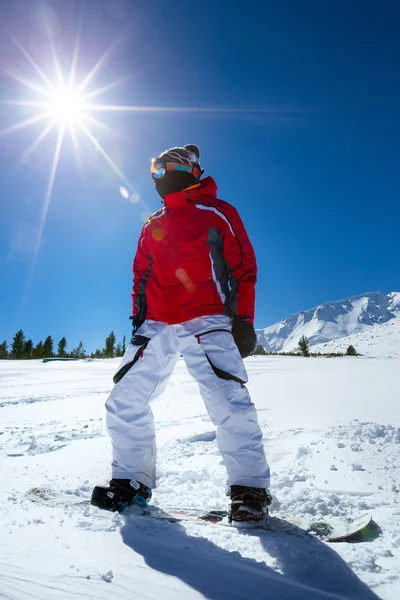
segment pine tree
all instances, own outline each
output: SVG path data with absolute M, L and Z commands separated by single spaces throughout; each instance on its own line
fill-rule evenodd
M 105 344 L 104 355 L 108 357 L 114 357 L 115 353 L 115 348 L 116 338 L 114 332 L 112 331 L 107 338 L 106 337 Z
M 25 342 L 24 347 L 23 354 L 25 359 L 30 359 L 32 358 L 33 346 L 33 341 L 30 339 Z
M 73 358 L 86 358 L 86 355 L 83 343 L 81 340 L 76 348 L 75 348 L 71 351 L 70 356 Z
M 349 345 L 347 349 L 345 354 L 349 356 L 358 356 L 358 354 L 356 350 L 353 345 Z
M 67 345 L 67 341 L 65 337 L 62 337 L 58 344 L 57 351 L 57 356 L 60 357 L 65 357 L 67 356 L 66 349 Z
M 258 345 L 255 349 L 252 355 L 265 355 L 267 354 L 265 350 L 262 345 Z
M 9 358 L 8 350 L 8 346 L 6 340 L 1 344 L 0 345 L 0 360 L 6 359 Z
M 54 356 L 54 352 L 53 348 L 54 344 L 53 340 L 51 336 L 48 336 L 45 340 L 43 346 L 43 356 L 49 358 Z
M 38 359 L 43 358 L 43 343 L 44 342 L 40 341 L 33 350 L 32 353 L 32 358 L 34 359 Z
M 298 343 L 298 348 L 300 352 L 304 357 L 308 357 L 310 356 L 309 351 L 309 344 L 308 339 L 304 334 L 300 339 Z
M 118 343 L 115 348 L 115 356 L 117 357 L 121 357 L 123 356 L 122 347 L 121 343 Z
M 126 350 L 126 335 L 123 336 L 122 347 L 122 351 L 123 355 L 125 354 Z
M 18 359 L 22 359 L 23 357 L 24 346 L 26 341 L 26 339 L 22 329 L 21 329 L 14 336 L 11 348 L 11 358 Z

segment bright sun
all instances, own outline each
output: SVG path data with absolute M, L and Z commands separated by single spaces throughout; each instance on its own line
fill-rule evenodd
M 0 136 L 16 132 L 38 123 L 44 123 L 43 129 L 23 152 L 20 162 L 25 162 L 38 148 L 52 131 L 56 133 L 53 156 L 49 166 L 50 171 L 36 241 L 29 278 L 32 276 L 43 234 L 64 139 L 66 134 L 70 135 L 78 160 L 82 138 L 90 141 L 94 150 L 102 156 L 109 166 L 124 184 L 127 197 L 136 197 L 133 187 L 118 165 L 111 157 L 95 135 L 94 128 L 114 134 L 116 133 L 111 127 L 95 117 L 93 113 L 104 112 L 126 113 L 149 112 L 185 112 L 189 113 L 198 112 L 210 113 L 219 112 L 235 112 L 236 109 L 193 107 L 119 105 L 93 102 L 96 97 L 120 84 L 125 78 L 117 79 L 107 84 L 93 88 L 95 76 L 100 70 L 115 46 L 114 41 L 78 84 L 76 78 L 81 35 L 81 27 L 79 26 L 74 47 L 69 73 L 63 73 L 55 48 L 51 43 L 49 49 L 53 57 L 56 80 L 52 81 L 27 50 L 9 30 L 7 35 L 26 60 L 26 67 L 33 70 L 37 77 L 33 80 L 27 79 L 26 75 L 6 70 L 0 64 L 0 76 L 3 71 L 29 92 L 29 98 L 20 97 L 7 100 L 1 94 L 0 105 L 20 106 L 33 109 L 32 115 L 0 130 Z M 36 98 L 31 98 L 32 92 L 36 92 Z M 266 106 L 266 112 L 271 113 L 270 108 Z
M 54 91 L 54 92 L 49 100 L 49 109 L 52 116 L 66 122 L 73 123 L 79 120 L 83 115 L 85 107 L 84 99 L 78 90 L 67 87 L 62 88 Z

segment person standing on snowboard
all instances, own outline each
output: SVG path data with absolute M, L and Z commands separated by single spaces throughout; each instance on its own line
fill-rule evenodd
M 94 487 L 91 504 L 107 510 L 120 511 L 132 504 L 146 506 L 156 482 L 156 442 L 154 422 L 150 402 L 164 391 L 177 359 L 182 355 L 189 372 L 197 382 L 211 420 L 217 428 L 217 441 L 228 475 L 227 495 L 231 498 L 231 521 L 258 521 L 264 518 L 271 500 L 268 490 L 269 474 L 255 408 L 245 385 L 248 379 L 242 358 L 246 357 L 255 349 L 256 337 L 253 325 L 257 268 L 254 252 L 242 222 L 235 208 L 216 197 L 217 187 L 212 177 L 201 178 L 200 151 L 194 144 L 169 149 L 151 162 L 151 174 L 157 191 L 162 199 L 163 207 L 147 219 L 141 232 L 133 265 L 133 336 L 114 379 L 115 385 L 106 403 L 108 428 L 113 448 L 112 477 L 108 487 Z

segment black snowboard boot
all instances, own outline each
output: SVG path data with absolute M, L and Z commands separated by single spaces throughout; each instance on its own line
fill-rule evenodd
M 137 481 L 128 479 L 112 479 L 108 487 L 96 486 L 92 493 L 91 504 L 105 510 L 109 510 L 115 512 L 121 512 L 130 505 L 137 505 L 145 509 L 148 506 L 147 501 L 151 499 L 152 494 L 151 489 Z
M 247 487 L 236 485 L 232 485 L 228 490 L 231 500 L 231 504 L 229 518 L 230 522 L 260 522 L 268 516 L 268 507 L 272 501 L 272 497 L 267 490 L 263 488 Z

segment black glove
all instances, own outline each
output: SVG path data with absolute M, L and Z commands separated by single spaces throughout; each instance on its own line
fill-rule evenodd
M 255 349 L 257 338 L 254 328 L 248 317 L 246 317 L 235 315 L 233 319 L 232 330 L 232 334 L 242 357 L 244 358 L 250 355 Z
M 145 321 L 144 319 L 139 319 L 137 315 L 136 317 L 135 315 L 130 317 L 130 320 L 132 320 L 132 338 L 136 333 L 137 331 Z

